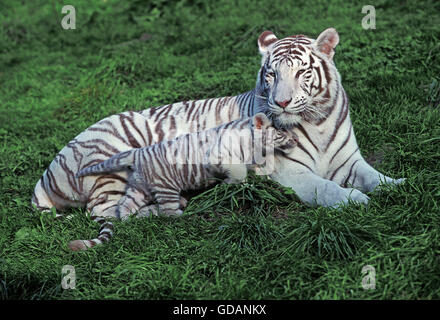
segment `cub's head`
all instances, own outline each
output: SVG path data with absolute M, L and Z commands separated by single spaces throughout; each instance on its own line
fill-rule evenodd
M 258 42 L 259 50 L 262 56 L 262 65 L 257 79 L 256 94 L 257 107 L 259 112 L 264 112 L 273 121 L 275 126 L 289 128 L 302 121 L 318 122 L 326 118 L 332 106 L 335 102 L 340 81 L 340 77 L 333 62 L 334 50 L 340 40 L 336 29 L 330 28 L 321 33 L 316 40 L 307 37 L 302 35 L 290 36 L 279 40 L 271 31 L 265 31 L 259 37 Z
M 275 149 L 287 154 L 291 152 L 297 145 L 298 141 L 298 136 L 291 130 L 283 128 L 278 129 L 274 127 L 272 121 L 263 113 L 259 113 L 254 116 L 252 121 L 254 136 L 255 138 L 256 134 L 260 132 L 263 143 L 271 144 Z

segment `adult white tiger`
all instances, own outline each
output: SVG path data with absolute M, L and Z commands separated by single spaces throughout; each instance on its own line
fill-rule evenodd
M 88 166 L 101 162 L 120 152 L 149 145 L 187 133 L 204 130 L 243 117 L 248 117 L 260 112 L 266 113 L 276 125 L 294 130 L 299 137 L 298 147 L 289 154 L 276 157 L 276 169 L 271 178 L 286 186 L 292 187 L 302 201 L 311 205 L 336 206 L 349 200 L 367 203 L 369 199 L 363 192 L 369 192 L 382 183 L 400 183 L 404 179 L 394 180 L 376 171 L 363 159 L 357 145 L 349 115 L 347 97 L 341 83 L 340 76 L 333 62 L 334 49 L 338 43 L 339 37 L 335 29 L 331 28 L 321 33 L 316 40 L 300 35 L 288 37 L 278 40 L 272 32 L 264 31 L 257 40 L 262 58 L 262 64 L 255 89 L 237 96 L 184 102 L 153 108 L 138 112 L 127 112 L 109 117 L 91 126 L 79 135 L 60 151 L 36 185 L 32 201 L 40 210 L 52 208 L 62 209 L 69 206 L 86 207 L 94 216 L 116 216 L 117 203 L 124 194 L 127 180 L 124 172 L 77 178 L 76 173 Z

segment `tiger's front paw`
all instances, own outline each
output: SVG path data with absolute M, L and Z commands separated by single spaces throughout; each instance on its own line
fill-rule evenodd
M 375 192 L 380 192 L 390 188 L 393 188 L 401 184 L 405 183 L 406 179 L 407 178 L 393 179 L 390 178 L 383 181 L 372 190 Z
M 337 203 L 336 203 L 330 207 L 339 209 L 344 206 L 348 204 L 351 201 L 361 204 L 363 204 L 367 205 L 370 199 L 367 195 L 356 189 L 352 188 L 343 188 L 344 192 L 345 195 L 343 199 Z
M 355 202 L 358 202 L 364 204 L 368 204 L 368 203 L 370 199 L 367 195 L 356 189 L 352 188 L 346 188 L 346 189 L 348 192 L 348 199 L 350 199 Z
M 392 179 L 394 180 L 390 183 L 396 185 L 397 185 L 405 183 L 406 179 L 407 178 L 401 178 L 399 179 Z

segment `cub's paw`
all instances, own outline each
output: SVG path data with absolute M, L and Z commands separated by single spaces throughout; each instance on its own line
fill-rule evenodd
M 137 218 L 141 218 L 150 217 L 151 215 L 156 216 L 158 216 L 159 212 L 157 204 L 151 204 L 153 205 L 148 205 L 141 208 L 139 210 L 136 215 Z
M 161 211 L 162 215 L 169 217 L 180 217 L 183 213 L 184 212 L 180 209 L 175 210 L 173 209 L 165 209 Z
M 246 178 L 238 178 L 230 177 L 226 179 L 222 182 L 225 184 L 240 184 L 246 181 Z

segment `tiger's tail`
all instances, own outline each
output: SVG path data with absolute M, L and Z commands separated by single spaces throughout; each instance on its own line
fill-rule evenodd
M 105 242 L 109 242 L 113 236 L 113 232 L 114 228 L 112 223 L 108 221 L 103 217 L 97 216 L 90 218 L 101 225 L 98 237 L 93 239 L 87 240 L 74 240 L 69 242 L 68 246 L 72 251 L 76 251 L 87 250 L 97 245 L 99 245 Z
M 80 170 L 75 176 L 79 177 L 90 175 L 123 170 L 131 166 L 134 162 L 135 152 L 138 149 L 133 149 L 128 151 L 117 154 L 107 160 L 95 165 Z M 105 219 L 104 217 L 92 216 L 91 220 L 93 220 L 101 225 L 98 237 L 93 239 L 85 240 L 75 240 L 68 243 L 69 248 L 74 251 L 86 250 L 102 243 L 109 242 L 113 235 L 113 224 Z
M 134 162 L 135 154 L 137 149 L 134 149 L 120 153 L 119 153 L 104 161 L 100 163 L 83 169 L 79 171 L 75 176 L 79 177 L 90 175 L 110 172 L 123 170 L 131 166 Z

